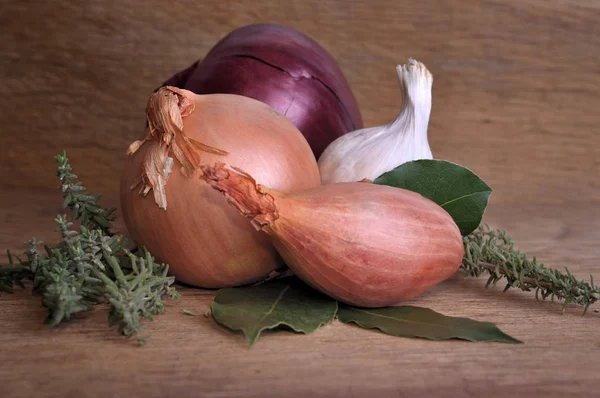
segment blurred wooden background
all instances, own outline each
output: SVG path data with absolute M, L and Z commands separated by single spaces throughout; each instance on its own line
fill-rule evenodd
M 0 247 L 17 248 L 30 237 L 52 241 L 52 219 L 60 204 L 52 156 L 66 148 L 77 172 L 92 192 L 104 192 L 106 204 L 118 206 L 117 193 L 121 163 L 126 146 L 143 133 L 145 104 L 152 90 L 169 76 L 202 57 L 219 39 L 235 28 L 255 22 L 276 22 L 300 29 L 324 46 L 338 61 L 357 97 L 366 127 L 386 123 L 397 115 L 401 104 L 394 66 L 413 57 L 425 63 L 434 75 L 433 106 L 429 135 L 434 156 L 462 163 L 478 173 L 495 189 L 486 220 L 511 232 L 521 248 L 556 268 L 568 264 L 578 277 L 594 272 L 600 280 L 600 137 L 600 1 L 564 0 L 421 2 L 327 0 L 279 1 L 105 1 L 73 0 L 4 2 L 0 3 Z M 145 348 L 138 348 L 112 335 L 102 310 L 52 331 L 40 323 L 45 311 L 27 291 L 0 298 L 0 380 L 5 396 L 30 396 L 37 392 L 50 396 L 181 396 L 185 395 L 252 396 L 310 394 L 316 396 L 379 394 L 385 396 L 424 394 L 432 396 L 581 395 L 595 394 L 600 348 L 597 336 L 600 317 L 593 311 L 583 319 L 575 306 L 560 316 L 560 305 L 535 302 L 531 294 L 483 288 L 483 280 L 463 281 L 459 276 L 413 303 L 456 315 L 496 322 L 502 329 L 527 343 L 521 346 L 398 339 L 339 323 L 302 338 L 281 332 L 268 335 L 248 352 L 241 337 L 215 327 L 210 319 L 180 316 L 183 308 L 204 312 L 214 293 L 185 288 L 184 297 L 151 325 L 154 336 Z

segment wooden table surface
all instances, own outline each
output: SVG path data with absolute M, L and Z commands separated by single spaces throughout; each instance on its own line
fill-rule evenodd
M 425 62 L 435 77 L 429 137 L 435 157 L 456 161 L 475 170 L 495 189 L 486 220 L 511 232 L 521 249 L 555 268 L 567 265 L 579 278 L 594 273 L 600 280 L 600 138 L 600 2 L 555 0 L 507 1 L 415 2 L 319 0 L 285 1 L 74 1 L 4 1 L 0 7 L 0 219 L 0 248 L 19 249 L 32 236 L 52 243 L 53 216 L 61 209 L 52 156 L 66 148 L 77 171 L 91 191 L 105 193 L 104 204 L 118 206 L 118 180 L 125 147 L 143 132 L 145 103 L 152 90 L 167 77 L 203 56 L 216 41 L 234 28 L 254 22 L 278 22 L 298 28 L 320 42 L 337 58 L 355 93 L 367 127 L 384 123 L 396 116 L 401 102 L 394 67 L 412 57 Z M 282 332 L 266 333 L 251 350 L 241 336 L 220 328 L 211 318 L 184 316 L 183 308 L 201 313 L 208 309 L 215 292 L 182 287 L 183 297 L 148 326 L 153 336 L 142 348 L 108 330 L 105 307 L 52 330 L 42 323 L 46 311 L 28 289 L 0 297 L 0 397 L 55 396 L 76 397 L 191 396 L 449 396 L 600 396 L 599 376 L 600 360 L 600 315 L 592 308 L 584 318 L 581 309 L 571 305 L 563 315 L 559 304 L 536 302 L 532 294 L 484 287 L 484 280 L 465 280 L 459 275 L 411 302 L 451 315 L 491 321 L 526 344 L 443 342 L 397 338 L 336 322 L 308 336 Z

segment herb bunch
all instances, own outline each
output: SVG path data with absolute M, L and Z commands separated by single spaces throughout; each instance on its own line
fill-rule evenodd
M 490 274 L 486 286 L 506 279 L 505 291 L 512 287 L 527 291 L 535 290 L 537 300 L 540 296 L 544 300 L 549 297 L 563 301 L 563 313 L 569 303 L 574 303 L 584 306 L 584 314 L 589 306 L 600 299 L 600 287 L 596 286 L 591 275 L 589 283 L 576 279 L 565 267 L 565 273 L 549 268 L 538 262 L 535 257 L 530 260 L 526 255 L 515 249 L 513 240 L 503 231 L 493 230 L 486 225 L 482 225 L 468 236 L 464 237 L 465 254 L 462 265 L 462 269 L 472 276 L 477 277 L 484 273 Z
M 120 334 L 137 337 L 139 342 L 143 342 L 141 319 L 146 318 L 152 320 L 153 316 L 164 311 L 163 297 L 167 295 L 176 300 L 180 295 L 172 286 L 175 278 L 167 276 L 168 265 L 155 263 L 148 250 L 142 249 L 139 255 L 131 253 L 124 247 L 125 243 L 123 236 L 111 232 L 115 209 L 102 207 L 99 203 L 100 195 L 88 195 L 85 188 L 73 173 L 65 152 L 55 157 L 58 167 L 57 175 L 60 180 L 64 199 L 63 207 L 71 209 L 71 221 L 64 215 L 58 215 L 55 220 L 62 239 L 54 248 L 44 244 L 44 253 L 37 249 L 44 243 L 33 239 L 27 242 L 28 248 L 21 258 L 8 251 L 8 264 L 0 266 L 0 291 L 12 293 L 14 284 L 22 286 L 24 280 L 33 280 L 33 292 L 42 296 L 42 303 L 48 310 L 47 322 L 53 327 L 81 312 L 93 310 L 96 304 L 107 303 L 110 307 L 109 322 Z M 74 228 L 73 221 L 82 221 L 78 229 Z

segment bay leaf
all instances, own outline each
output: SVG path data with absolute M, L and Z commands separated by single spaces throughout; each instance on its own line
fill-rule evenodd
M 453 162 L 433 159 L 435 160 L 418 160 L 405 163 L 394 169 L 379 176 L 373 183 L 407 189 L 418 193 L 438 204 L 450 214 L 464 237 L 475 230 L 480 224 L 492 190 L 482 179 L 470 170 Z
M 234 330 L 242 331 L 252 346 L 264 330 L 277 328 L 284 325 L 297 332 L 308 334 L 329 323 L 334 319 L 337 312 L 337 302 L 330 298 L 311 288 L 295 277 L 289 277 L 268 282 L 255 286 L 219 289 L 212 304 L 212 313 L 215 320 L 222 325 Z
M 504 333 L 492 323 L 476 321 L 468 318 L 450 317 L 426 308 L 410 306 L 403 306 L 379 308 L 358 308 L 340 304 L 337 316 L 340 321 L 346 323 L 354 323 L 363 328 L 370 329 L 378 329 L 387 334 L 402 337 L 414 337 L 435 340 L 459 339 L 470 341 L 491 341 L 511 343 L 522 343 L 522 342 Z

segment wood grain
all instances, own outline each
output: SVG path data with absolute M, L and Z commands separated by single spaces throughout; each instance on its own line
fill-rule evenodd
M 409 2 L 324 0 L 185 2 L 143 1 L 30 1 L 0 3 L 0 149 L 0 247 L 17 248 L 32 236 L 52 242 L 53 217 L 60 208 L 51 156 L 66 148 L 78 173 L 93 192 L 104 192 L 106 205 L 118 206 L 118 180 L 125 147 L 143 133 L 145 103 L 152 90 L 170 75 L 203 56 L 217 40 L 236 27 L 255 22 L 278 22 L 303 30 L 329 50 L 339 62 L 357 97 L 366 125 L 384 124 L 398 113 L 400 96 L 393 66 L 412 56 L 424 62 L 434 74 L 434 103 L 429 133 L 434 156 L 467 164 L 495 188 L 486 221 L 509 230 L 522 250 L 557 268 L 568 265 L 577 276 L 599 275 L 600 231 L 600 140 L 597 133 L 600 122 L 600 4 L 595 1 L 433 1 Z M 108 329 L 104 308 L 52 330 L 42 323 L 46 312 L 28 290 L 0 297 L 0 383 L 2 397 L 51 396 L 79 397 L 90 396 L 416 396 L 597 396 L 600 344 L 597 337 L 600 315 L 592 310 L 584 317 L 576 306 L 561 315 L 559 304 L 537 303 L 530 293 L 483 289 L 484 280 L 465 280 L 459 275 L 412 302 L 451 315 L 491 321 L 526 344 L 520 346 L 400 339 L 336 322 L 307 337 L 285 332 L 267 333 L 250 351 L 241 336 L 218 327 L 211 318 L 185 316 L 182 309 L 205 312 L 215 292 L 183 287 L 184 296 L 148 326 L 153 338 L 141 349 Z

